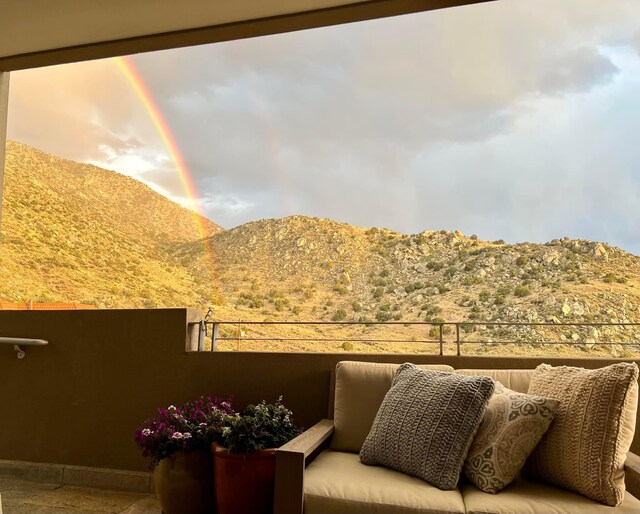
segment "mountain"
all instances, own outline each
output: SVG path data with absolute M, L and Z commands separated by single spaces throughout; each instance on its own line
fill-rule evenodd
M 228 349 L 403 351 L 433 352 L 438 346 L 420 341 L 439 339 L 437 326 L 404 326 L 407 322 L 469 321 L 483 324 L 462 326 L 461 340 L 482 340 L 485 344 L 465 344 L 464 353 L 504 353 L 497 341 L 518 341 L 525 344 L 509 347 L 512 353 L 550 352 L 624 356 L 637 354 L 640 346 L 621 346 L 621 342 L 640 341 L 640 328 L 604 327 L 504 327 L 499 322 L 603 323 L 640 321 L 640 258 L 604 243 L 564 238 L 542 244 L 487 241 L 455 231 L 428 231 L 408 235 L 381 228 L 362 228 L 329 220 L 300 216 L 256 221 L 225 231 L 214 223 L 183 208 L 135 180 L 110 171 L 58 158 L 21 144 L 8 143 L 0 271 L 0 301 L 45 301 L 89 303 L 108 308 L 189 306 L 204 309 L 213 305 L 216 319 L 232 321 L 397 321 L 395 326 L 358 325 L 342 327 L 315 325 L 292 326 L 224 325 L 220 335 L 240 340 L 222 341 L 221 346 Z M 540 350 L 540 341 L 577 342 L 578 347 L 548 346 Z M 446 326 L 444 340 L 451 341 L 456 335 Z M 376 340 L 390 338 L 402 341 L 391 344 Z M 310 337 L 325 340 L 318 342 L 296 340 Z M 268 341 L 248 341 L 249 336 Z
M 401 321 L 545 322 L 562 323 L 640 322 L 640 258 L 604 243 L 563 238 L 545 244 L 492 242 L 458 232 L 430 231 L 409 235 L 378 228 L 361 228 L 325 219 L 295 216 L 281 219 L 256 221 L 215 235 L 208 242 L 217 259 L 220 288 L 227 305 L 219 308 L 221 319 Z M 563 341 L 580 343 L 580 350 L 594 352 L 600 341 L 640 341 L 640 326 L 633 330 L 617 327 L 504 327 L 489 323 L 481 327 L 464 326 L 460 338 L 485 340 L 491 343 L 465 351 L 497 353 L 491 341 L 522 341 L 529 349 L 539 347 L 538 341 Z M 351 329 L 350 335 L 359 339 L 391 337 L 408 341 L 394 345 L 371 342 L 356 343 L 357 350 L 388 351 L 399 348 L 424 351 L 424 345 L 411 344 L 411 339 L 436 339 L 439 334 L 430 327 L 400 327 L 381 329 L 370 327 Z M 292 336 L 323 337 L 329 329 L 325 327 L 303 327 L 288 331 Z M 614 345 L 606 347 L 606 354 L 626 355 L 635 348 Z M 335 349 L 352 349 L 353 343 L 326 343 Z M 290 350 L 299 348 L 298 342 L 280 344 Z M 563 346 L 546 351 L 568 351 Z M 450 341 L 455 335 L 450 332 L 444 338 Z M 256 348 L 246 341 L 243 347 Z M 286 327 L 279 327 L 280 336 Z
M 222 230 L 218 225 L 174 203 L 134 179 L 90 165 L 65 160 L 24 145 L 10 141 L 7 148 L 0 258 L 0 300 L 7 301 L 73 302 L 95 304 L 101 307 L 152 307 L 208 304 L 215 300 L 217 294 L 212 287 L 212 279 L 194 275 L 191 269 L 173 259 L 171 253 L 175 245 L 208 237 Z

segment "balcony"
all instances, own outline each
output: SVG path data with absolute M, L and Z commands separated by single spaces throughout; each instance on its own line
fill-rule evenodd
M 133 431 L 161 405 L 179 404 L 204 394 L 232 394 L 238 406 L 284 395 L 299 424 L 308 427 L 327 416 L 332 372 L 337 362 L 348 359 L 375 362 L 404 362 L 448 364 L 456 368 L 492 369 L 532 368 L 543 362 L 594 368 L 621 361 L 640 362 L 637 356 L 633 359 L 593 358 L 580 349 L 581 357 L 484 356 L 465 354 L 465 344 L 457 345 L 452 332 L 441 356 L 438 336 L 428 353 L 350 353 L 345 351 L 329 353 L 293 353 L 246 351 L 198 351 L 197 330 L 188 330 L 200 320 L 195 312 L 187 309 L 145 310 L 41 311 L 0 311 L 0 337 L 45 339 L 47 346 L 23 346 L 25 357 L 18 359 L 12 345 L 0 344 L 0 366 L 2 381 L 0 400 L 4 411 L 0 447 L 0 490 L 5 514 L 46 512 L 57 513 L 101 512 L 118 513 L 160 513 L 159 507 L 152 493 L 146 461 L 141 458 L 132 439 Z M 640 451 L 640 431 L 637 425 L 632 451 Z M 462 355 L 457 355 L 456 348 L 462 346 Z

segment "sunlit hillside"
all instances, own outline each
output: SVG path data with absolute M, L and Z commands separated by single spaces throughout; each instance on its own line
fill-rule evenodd
M 426 231 L 416 234 L 403 234 L 384 229 L 357 227 L 329 220 L 301 216 L 256 221 L 225 231 L 209 220 L 200 218 L 131 178 L 92 166 L 66 161 L 18 143 L 9 143 L 6 169 L 0 276 L 0 301 L 81 302 L 108 308 L 183 306 L 214 309 L 214 319 L 230 321 L 363 321 L 362 325 L 337 328 L 325 326 L 267 327 L 236 324 L 224 326 L 221 335 L 242 339 L 220 343 L 226 349 L 377 351 L 436 351 L 438 346 L 422 342 L 438 340 L 438 329 L 428 325 L 404 326 L 410 322 L 466 321 L 478 324 L 462 326 L 461 340 L 485 342 L 465 348 L 466 353 L 498 353 L 506 350 L 495 342 L 518 341 L 511 353 L 550 352 L 622 356 L 635 354 L 640 348 L 618 343 L 640 341 L 640 327 L 561 327 L 560 323 L 640 322 L 640 258 L 604 243 L 565 238 L 542 244 L 483 241 L 474 235 L 445 231 Z M 557 327 L 501 327 L 498 322 L 551 322 Z M 378 321 L 396 321 L 400 325 L 381 327 L 364 324 Z M 541 340 L 576 344 L 540 347 Z M 334 340 L 318 342 L 289 340 L 309 337 Z M 443 338 L 450 342 L 455 336 L 449 328 Z M 390 338 L 403 341 L 392 344 L 376 340 Z M 251 337 L 282 340 L 250 341 Z M 208 236 L 203 242 L 201 225 Z
M 217 297 L 210 278 L 205 276 L 194 277 L 189 268 L 173 259 L 171 251 L 176 244 L 197 240 L 202 237 L 193 213 L 168 200 L 140 182 L 111 171 L 62 159 L 21 144 L 8 142 L 4 189 L 0 278 L 0 298 L 5 301 L 76 302 L 94 304 L 106 308 L 175 306 L 209 304 Z M 202 219 L 198 221 L 208 236 L 222 229 L 210 220 Z

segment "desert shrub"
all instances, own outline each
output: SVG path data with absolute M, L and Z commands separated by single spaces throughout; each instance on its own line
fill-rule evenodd
M 289 306 L 289 300 L 287 299 L 277 298 L 274 303 L 276 311 L 282 311 L 286 308 L 285 307 Z
M 426 321 L 429 321 L 431 317 L 441 313 L 442 309 L 439 306 L 427 303 L 421 307 L 421 309 L 429 319 Z
M 373 296 L 373 298 L 378 299 L 382 297 L 384 293 L 384 289 L 382 287 L 378 287 L 374 289 L 372 294 Z
M 619 283 L 624 284 L 628 281 L 625 277 L 621 277 L 617 276 L 613 273 L 608 273 L 604 275 L 603 280 L 606 283 Z
M 528 286 L 517 286 L 514 290 L 514 295 L 518 297 L 523 297 L 527 296 L 531 294 L 531 291 Z
M 354 350 L 355 349 L 355 345 L 353 342 L 349 341 L 346 341 L 341 344 L 342 350 L 349 352 Z
M 433 260 L 431 260 L 427 262 L 426 267 L 434 271 L 438 271 L 442 269 L 443 268 L 443 264 L 441 262 Z
M 529 261 L 528 257 L 523 255 L 522 255 L 518 257 L 515 262 L 516 264 L 517 265 L 521 267 L 526 265 Z
M 491 295 L 489 291 L 487 290 L 482 290 L 479 294 L 479 300 L 485 302 L 489 299 Z
M 512 289 L 511 286 L 507 285 L 501 285 L 503 286 L 499 286 L 496 290 L 496 293 L 499 295 L 505 296 L 511 293 Z
M 449 292 L 451 289 L 443 284 L 441 283 L 435 285 L 439 292 L 439 294 L 443 294 Z
M 408 295 L 409 294 L 417 290 L 423 289 L 424 288 L 424 284 L 420 282 L 415 282 L 406 286 L 405 287 L 405 291 Z
M 356 301 L 355 300 L 352 304 L 352 310 L 355 312 L 360 312 L 362 309 L 362 305 Z
M 385 322 L 390 321 L 393 317 L 393 316 L 390 312 L 384 311 L 378 311 L 376 314 L 376 320 L 380 322 Z
M 332 318 L 332 321 L 342 321 L 346 319 L 347 315 L 346 311 L 343 309 L 338 309 L 334 314 Z
M 461 306 L 462 308 L 464 305 L 464 304 L 471 301 L 471 298 L 467 295 L 464 296 L 458 300 L 457 305 Z
M 334 291 L 341 295 L 346 295 L 348 292 L 348 288 L 344 285 L 340 283 L 336 283 L 334 286 Z
M 481 278 L 477 276 L 466 276 L 462 281 L 462 285 L 466 286 L 470 286 L 479 284 L 483 282 L 482 278 Z
M 447 325 L 437 326 L 432 326 L 429 332 L 430 337 L 438 338 L 440 335 L 440 331 L 442 328 L 442 334 L 446 334 L 451 332 L 451 327 Z M 430 320 L 435 323 L 441 323 L 446 320 L 437 317 Z

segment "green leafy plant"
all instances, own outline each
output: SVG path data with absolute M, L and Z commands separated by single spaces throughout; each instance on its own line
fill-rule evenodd
M 282 404 L 282 397 L 280 397 L 275 404 L 267 404 L 264 400 L 256 405 L 250 405 L 238 415 L 225 417 L 220 443 L 227 448 L 230 453 L 246 453 L 269 448 L 278 448 L 298 435 L 301 431 L 293 422 L 292 412 Z

